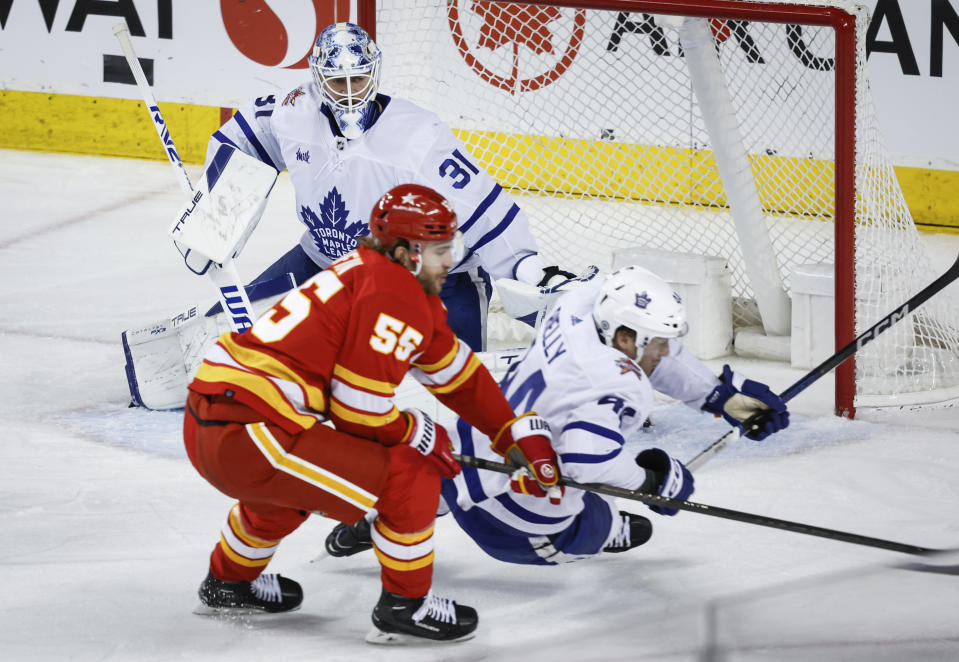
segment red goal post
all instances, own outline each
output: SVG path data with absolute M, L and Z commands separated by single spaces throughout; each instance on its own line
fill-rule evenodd
M 710 219 L 723 209 L 737 217 L 734 187 L 729 184 L 715 130 L 705 130 L 711 113 L 697 88 L 688 108 L 679 105 L 695 85 L 674 64 L 685 59 L 691 68 L 692 51 L 679 46 L 680 38 L 656 25 L 662 15 L 720 20 L 736 26 L 738 38 L 771 26 L 785 26 L 791 46 L 815 29 L 818 48 L 829 49 L 827 65 L 808 65 L 820 86 L 828 75 L 829 109 L 813 108 L 806 113 L 797 94 L 795 116 L 788 111 L 790 86 L 803 91 L 801 64 L 783 62 L 799 72 L 777 84 L 723 51 L 722 65 L 737 112 L 756 187 L 762 188 L 772 179 L 778 192 L 754 194 L 763 223 L 772 226 L 773 239 L 740 235 L 730 263 L 734 273 L 734 300 L 746 317 L 757 305 L 763 313 L 762 276 L 751 270 L 755 246 L 768 242 L 785 281 L 796 263 L 829 259 L 835 266 L 835 347 L 842 347 L 935 275 L 917 247 L 920 242 L 879 139 L 867 87 L 864 40 L 869 12 L 847 0 L 539 0 L 535 3 L 467 0 L 357 0 L 357 17 L 384 49 L 383 91 L 408 98 L 438 113 L 464 140 L 473 155 L 512 193 L 522 196 L 519 203 L 536 211 L 539 197 L 563 199 L 573 212 L 550 206 L 543 215 L 557 234 L 579 234 L 570 245 L 553 245 L 549 230 L 533 225 L 545 256 L 567 266 L 587 241 L 612 250 L 623 242 L 652 240 L 665 231 L 636 210 L 660 205 L 671 213 L 689 210 Z M 852 417 L 857 406 L 912 406 L 959 396 L 959 370 L 940 349 L 957 347 L 956 324 L 933 311 L 906 331 L 836 368 L 836 413 Z M 552 27 L 572 18 L 586 35 L 574 63 L 544 84 L 544 75 L 517 82 L 526 52 L 508 43 L 509 31 L 525 33 L 527 50 L 551 52 L 562 39 Z M 646 50 L 632 59 L 610 56 L 612 41 L 595 34 L 624 16 L 648 30 L 658 29 L 668 57 Z M 578 117 L 595 112 L 594 102 L 618 85 L 628 88 L 612 101 L 639 119 L 630 127 L 600 132 L 595 125 L 585 129 Z M 819 170 L 811 209 L 793 200 L 783 207 L 768 201 L 770 195 L 793 195 L 805 185 L 798 174 L 781 175 L 785 166 L 805 173 L 813 162 Z M 809 228 L 825 220 L 833 223 L 829 246 L 819 251 L 821 236 L 806 237 L 807 229 L 776 230 L 782 216 L 804 217 Z M 825 141 L 807 148 L 783 126 L 797 122 L 797 135 L 813 124 L 817 114 L 826 115 Z M 689 113 L 692 128 L 680 126 L 667 136 L 632 138 L 646 127 Z M 687 238 L 668 249 L 695 252 L 716 250 L 724 241 L 703 230 L 702 244 L 691 249 Z M 586 222 L 598 211 L 589 202 L 617 204 L 606 229 Z M 690 182 L 714 197 L 693 203 L 677 199 L 675 191 Z M 662 160 L 678 154 L 687 163 L 715 158 L 719 174 Z M 762 107 L 779 88 L 788 93 L 771 108 L 771 117 L 758 118 L 752 107 Z M 633 76 L 602 78 L 607 67 L 622 75 L 626 61 L 644 82 L 631 88 Z M 465 23 L 484 18 L 479 43 L 465 35 Z M 609 167 L 610 151 L 641 175 Z M 645 106 L 630 107 L 633 99 L 664 94 Z M 613 109 L 598 113 L 609 123 L 622 120 Z M 665 186 L 654 171 L 676 170 Z M 746 96 L 751 78 L 757 78 L 755 97 Z M 685 132 L 694 137 L 686 145 L 675 143 Z M 752 122 L 768 133 L 750 136 Z M 501 75 L 492 73 L 497 61 L 506 67 Z M 512 78 L 506 52 L 513 47 Z M 476 64 L 481 55 L 495 64 Z M 778 139 L 767 132 L 786 129 Z M 599 86 L 582 92 L 595 79 Z M 686 228 L 678 235 L 699 234 Z

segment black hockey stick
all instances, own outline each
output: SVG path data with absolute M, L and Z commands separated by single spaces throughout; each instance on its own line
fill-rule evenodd
M 938 278 L 841 349 L 821 363 L 780 394 L 783 401 L 787 402 L 810 386 L 820 378 L 841 364 L 882 333 L 890 328 L 937 293 L 959 278 L 959 257 L 956 262 Z M 686 463 L 687 468 L 693 472 L 735 440 L 740 438 L 740 428 L 734 428 Z M 742 429 L 750 429 L 762 414 L 758 414 L 744 421 Z
M 620 498 L 639 501 L 649 505 L 662 506 L 727 519 L 860 545 L 883 549 L 912 555 L 925 556 L 956 552 L 952 549 L 934 549 L 869 537 L 847 532 L 830 529 L 688 501 L 674 499 L 635 490 L 630 490 L 600 483 L 592 483 L 582 484 L 565 477 L 560 477 L 559 483 L 564 486 Z M 481 458 L 454 453 L 454 458 L 464 466 L 510 474 L 517 470 L 514 466 Z

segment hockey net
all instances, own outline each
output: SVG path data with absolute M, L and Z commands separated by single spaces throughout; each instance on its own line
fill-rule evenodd
M 696 0 L 618 0 L 529 4 L 463 0 L 360 0 L 360 20 L 368 25 L 375 10 L 375 38 L 384 51 L 383 90 L 433 109 L 456 131 L 469 150 L 527 211 L 545 260 L 577 271 L 592 263 L 608 270 L 615 249 L 636 246 L 725 257 L 732 274 L 733 322 L 739 327 L 764 323 L 763 297 L 788 301 L 791 273 L 800 264 L 835 263 L 837 346 L 843 346 L 936 277 L 888 159 L 872 105 L 865 65 L 866 8 L 841 0 Z M 959 396 L 959 314 L 947 291 L 881 336 L 837 370 L 837 409 L 850 414 L 855 406 L 909 406 L 943 403 Z M 758 217 L 744 235 L 739 216 Z

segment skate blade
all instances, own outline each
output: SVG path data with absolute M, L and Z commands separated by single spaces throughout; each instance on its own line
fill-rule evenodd
M 216 607 L 210 607 L 200 602 L 191 612 L 196 615 L 226 618 L 231 618 L 251 616 L 269 616 L 277 614 L 281 614 L 299 610 L 301 605 L 282 612 L 268 612 L 264 610 L 252 608 Z
M 368 643 L 380 645 L 404 645 L 445 644 L 466 641 L 475 637 L 475 631 L 469 633 L 458 638 L 446 640 L 436 640 L 407 634 L 399 633 L 385 632 L 374 626 L 366 635 L 365 640 Z

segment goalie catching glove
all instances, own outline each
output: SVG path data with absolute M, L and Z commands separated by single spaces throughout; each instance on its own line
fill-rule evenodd
M 551 433 L 547 421 L 531 411 L 504 424 L 491 444 L 492 450 L 507 459 L 510 463 L 519 468 L 511 477 L 511 489 L 516 492 L 541 497 L 548 497 L 552 503 L 558 504 L 561 500 L 565 490 L 558 482 L 560 476 L 557 458 L 551 444 Z
M 646 471 L 647 477 L 639 489 L 644 492 L 656 494 L 663 497 L 680 500 L 686 500 L 694 492 L 694 480 L 692 475 L 684 465 L 661 449 L 654 448 L 645 450 L 638 454 L 635 459 L 636 464 Z M 647 505 L 652 511 L 667 516 L 673 516 L 680 512 L 676 509 L 662 506 Z
M 566 283 L 571 280 L 576 279 L 577 275 L 571 272 L 563 270 L 559 266 L 554 265 L 544 267 L 542 271 L 542 276 L 540 280 L 537 284 L 537 287 L 555 287 Z
M 408 422 L 411 427 L 408 433 L 408 444 L 429 459 L 441 477 L 451 479 L 461 472 L 461 467 L 454 457 L 451 440 L 444 426 L 434 423 L 428 415 L 418 409 L 410 409 L 403 412 L 408 418 Z
M 721 383 L 708 395 L 702 407 L 704 411 L 721 416 L 732 425 L 737 426 L 746 437 L 759 441 L 776 432 L 788 427 L 789 419 L 786 403 L 764 384 L 744 378 L 725 364 L 722 374 L 719 378 Z
M 556 266 L 546 266 L 534 276 L 524 275 L 527 280 L 500 279 L 495 282 L 498 295 L 507 314 L 511 317 L 534 327 L 538 326 L 558 298 L 566 292 L 594 278 L 598 272 L 598 267 L 590 265 L 579 277 Z

